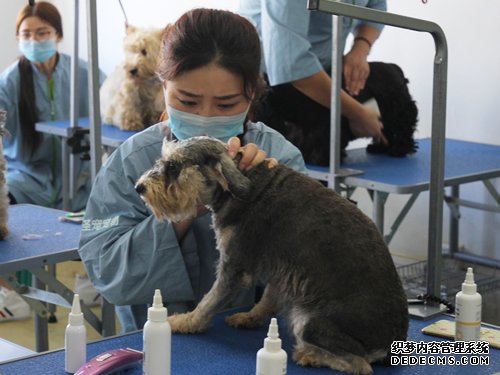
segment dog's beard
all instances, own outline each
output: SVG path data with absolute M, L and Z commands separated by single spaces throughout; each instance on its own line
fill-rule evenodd
M 177 188 L 171 185 L 167 189 L 167 195 L 162 194 L 160 195 L 154 193 L 146 194 L 143 199 L 152 212 L 156 219 L 162 221 L 167 220 L 176 223 L 193 218 L 197 217 L 197 209 L 199 204 L 198 199 L 187 196 L 183 192 L 179 192 Z
M 195 169 L 187 169 L 182 172 L 177 181 L 166 186 L 163 182 L 163 178 L 154 178 L 142 182 L 147 186 L 146 191 L 141 197 L 152 211 L 154 216 L 159 220 L 167 220 L 175 223 L 196 217 L 198 212 L 198 207 L 203 204 L 200 195 L 200 189 L 203 185 L 203 178 Z

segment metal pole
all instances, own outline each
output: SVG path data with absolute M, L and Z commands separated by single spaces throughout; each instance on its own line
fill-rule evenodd
M 429 209 L 428 265 L 427 272 L 427 292 L 439 297 L 441 288 L 442 258 L 442 237 L 443 215 L 444 187 L 445 137 L 447 85 L 447 63 L 448 59 L 446 39 L 443 32 L 438 25 L 431 33 L 434 39 L 436 47 L 436 53 L 434 61 L 432 120 L 431 147 L 431 155 Z
M 98 50 L 97 47 L 97 27 L 96 4 L 96 0 L 87 0 L 87 15 L 88 19 L 87 26 L 88 48 L 88 58 L 89 74 L 88 78 L 89 88 L 89 117 L 90 139 L 91 148 L 90 152 L 91 156 L 91 173 L 93 182 L 101 166 L 101 120 L 100 115 L 99 82 Z
M 96 0 L 87 0 L 88 23 L 87 24 L 88 41 L 89 79 L 89 120 L 91 151 L 91 171 L 92 181 L 95 181 L 96 176 L 101 166 L 101 119 L 100 115 L 99 82 L 98 50 L 97 47 L 97 27 Z M 103 329 L 102 334 L 105 336 L 110 336 L 115 334 L 114 314 L 114 306 L 104 300 L 102 307 L 102 315 Z
M 77 127 L 78 113 L 79 113 L 77 92 L 79 84 L 78 79 L 79 44 L 79 0 L 75 0 L 74 9 L 74 31 L 71 64 L 70 89 L 70 127 Z M 62 159 L 62 178 L 63 200 L 63 209 L 67 211 L 71 210 L 72 205 L 71 203 L 75 194 L 74 188 L 76 179 L 75 175 L 76 165 L 76 161 L 64 139 L 63 139 L 61 147 Z
M 340 192 L 340 183 L 339 179 L 340 165 L 340 128 L 341 106 L 340 94 L 341 86 L 342 63 L 343 51 L 340 49 L 343 44 L 342 38 L 343 26 L 343 17 L 332 15 L 332 28 L 334 35 L 332 46 L 332 59 L 331 74 L 332 86 L 330 112 L 330 122 L 336 126 L 330 126 L 330 150 L 329 167 L 328 186 L 338 192 Z

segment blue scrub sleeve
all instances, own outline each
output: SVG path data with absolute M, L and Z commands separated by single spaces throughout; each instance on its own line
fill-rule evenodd
M 307 37 L 310 20 L 310 12 L 307 8 L 305 0 L 275 0 L 271 1 L 261 0 L 261 38 L 266 70 L 270 82 L 272 86 L 311 76 L 323 69 L 317 57 L 311 50 L 311 44 Z
M 153 217 L 133 188 L 136 178 L 131 179 L 124 174 L 109 168 L 102 168 L 96 180 L 86 210 L 86 215 L 82 228 L 79 253 L 96 288 L 109 302 L 116 304 L 138 304 L 149 303 L 154 289 L 159 288 L 167 301 L 189 301 L 195 299 L 181 251 L 172 227 L 168 222 L 160 222 Z M 119 162 L 117 157 L 114 164 Z
M 368 2 L 367 0 L 365 7 L 370 9 L 383 11 L 387 11 L 387 4 L 386 0 L 369 0 Z M 380 33 L 385 26 L 382 24 L 371 22 L 363 21 L 359 21 L 356 25 L 355 29 L 357 29 L 361 26 L 368 26 L 377 29 Z

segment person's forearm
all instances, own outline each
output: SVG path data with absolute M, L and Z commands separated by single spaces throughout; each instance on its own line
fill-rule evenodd
M 291 82 L 293 86 L 303 94 L 326 108 L 330 108 L 331 94 L 331 80 L 329 75 L 325 71 L 321 71 L 313 75 L 299 80 Z
M 376 29 L 370 26 L 360 26 L 356 31 L 352 48 L 350 49 L 357 49 L 361 50 L 366 53 L 367 56 L 370 50 L 378 38 L 379 38 L 380 34 L 379 30 Z
M 292 82 L 293 86 L 298 90 L 311 99 L 324 106 L 325 107 L 330 108 L 331 104 L 331 79 L 325 71 L 322 71 L 312 76 Z M 348 118 L 355 118 L 357 113 L 362 110 L 362 106 L 354 99 L 343 90 L 340 91 L 341 108 L 341 113 Z

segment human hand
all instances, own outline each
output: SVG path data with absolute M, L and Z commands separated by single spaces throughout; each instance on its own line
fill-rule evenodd
M 356 117 L 350 118 L 349 121 L 349 125 L 352 132 L 356 137 L 371 137 L 376 143 L 389 144 L 383 133 L 383 123 L 380 121 L 378 113 L 373 110 L 369 108 L 361 107 L 362 109 L 358 111 Z
M 349 53 L 344 56 L 343 63 L 343 72 L 346 91 L 352 96 L 356 96 L 364 87 L 367 79 L 370 73 L 370 69 L 367 60 L 367 53 L 360 48 L 353 48 Z
M 267 158 L 267 153 L 264 151 L 259 149 L 256 144 L 252 143 L 246 144 L 245 146 L 241 146 L 240 138 L 235 137 L 231 137 L 228 142 L 228 152 L 231 158 L 235 159 L 234 158 L 238 152 L 242 153 L 241 159 L 238 165 L 241 170 L 247 170 L 261 163 L 265 160 L 268 161 L 269 168 L 275 167 L 278 163 L 276 159 L 272 158 Z

